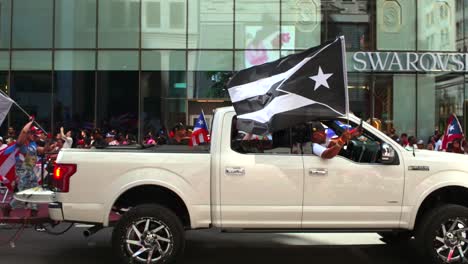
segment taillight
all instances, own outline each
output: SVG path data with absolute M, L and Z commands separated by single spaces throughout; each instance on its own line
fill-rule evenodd
M 69 190 L 70 177 L 76 172 L 77 168 L 76 164 L 55 164 L 51 182 L 52 186 L 54 186 L 57 190 L 55 191 L 60 192 L 68 192 Z

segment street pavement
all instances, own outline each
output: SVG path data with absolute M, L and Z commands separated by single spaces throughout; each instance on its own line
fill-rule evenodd
M 395 246 L 389 246 L 380 241 L 378 235 L 373 233 L 354 234 L 350 233 L 342 234 L 242 234 L 220 233 L 213 230 L 203 230 L 187 232 L 187 244 L 183 263 L 192 264 L 235 264 L 258 264 L 262 263 L 275 264 L 300 264 L 304 263 L 351 264 L 357 263 L 380 264 L 396 263 L 400 264 L 421 262 L 414 254 L 415 250 L 411 247 Z M 0 264 L 52 264 L 75 263 L 99 264 L 116 263 L 112 255 L 112 250 L 110 244 L 111 228 L 102 230 L 90 238 L 85 238 L 82 234 L 85 228 L 75 227 L 65 234 L 60 236 L 53 236 L 43 233 L 36 232 L 32 229 L 26 230 L 17 242 L 14 249 L 4 242 L 14 234 L 12 230 L 0 228 Z

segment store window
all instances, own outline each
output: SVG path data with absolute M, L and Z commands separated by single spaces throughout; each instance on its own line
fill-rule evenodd
M 372 45 L 374 41 L 373 33 L 373 22 L 372 17 L 374 1 L 327 1 L 322 3 L 321 11 L 323 16 L 322 27 L 323 40 L 333 39 L 337 36 L 344 35 L 346 42 L 346 48 L 348 51 L 367 50 L 373 49 Z
M 78 1 L 74 0 L 56 0 L 55 7 L 55 48 L 96 48 L 96 0 L 82 0 Z
M 280 39 L 281 49 L 286 49 L 290 50 L 299 49 L 306 49 L 321 44 L 321 5 L 320 0 L 300 1 L 289 0 L 287 1 L 282 1 L 281 10 L 281 30 Z
M 141 97 L 143 110 L 140 116 L 142 131 L 146 136 L 150 131 L 153 135 L 157 135 L 161 130 L 166 131 L 172 128 L 173 125 L 179 122 L 185 123 L 185 114 L 181 112 L 185 107 L 185 100 L 187 91 L 186 74 L 186 51 L 143 51 L 142 56 L 141 91 Z M 167 113 L 171 111 L 176 111 L 173 113 Z
M 99 33 L 98 46 L 101 48 L 138 48 L 139 44 L 139 15 L 140 5 L 139 1 L 133 0 L 128 1 L 118 0 L 99 0 Z
M 10 44 L 10 31 L 11 11 L 11 1 L 13 0 L 0 0 L 0 48 L 9 48 Z
M 205 0 L 191 0 L 187 3 L 189 4 L 188 15 L 188 47 L 194 49 L 198 48 L 205 49 L 233 49 L 233 12 L 234 0 L 223 0 L 219 1 Z
M 136 137 L 138 130 L 138 103 L 139 85 L 138 62 L 138 52 L 134 51 L 99 51 L 98 56 L 97 91 L 97 126 L 104 130 L 115 129 L 124 135 L 128 133 Z
M 27 71 L 34 70 L 52 70 L 52 51 L 13 51 L 12 54 L 12 66 L 11 66 L 13 70 L 23 70 Z
M 463 125 L 464 114 L 465 82 L 464 75 L 451 73 L 440 73 L 438 74 L 432 74 L 418 75 L 418 99 L 418 131 L 426 140 L 434 132 L 434 128 L 444 131 L 446 127 L 449 116 L 453 113 L 456 114 L 461 124 Z M 423 88 L 424 90 L 420 92 Z
M 95 51 L 56 51 L 55 56 L 54 89 L 53 107 L 54 121 L 54 128 L 56 129 L 62 126 L 69 128 L 78 129 L 83 128 L 90 129 L 94 127 L 95 99 Z
M 142 0 L 142 14 L 141 18 L 142 30 L 142 48 L 186 48 L 187 33 L 186 28 L 186 6 L 187 4 L 185 0 Z
M 188 98 L 228 98 L 227 90 L 225 86 L 232 74 L 233 60 L 233 51 L 194 51 L 188 53 Z
M 464 20 L 463 15 L 457 15 L 458 10 L 463 10 L 463 2 L 452 0 L 443 0 L 439 1 L 427 0 L 418 0 L 418 50 L 449 51 L 455 51 L 463 48 L 463 44 L 457 42 L 457 32 L 463 25 Z M 431 19 L 425 19 L 429 17 Z
M 15 71 L 11 73 L 11 89 L 10 93 L 11 97 L 31 115 L 35 116 L 37 122 L 46 130 L 51 131 L 51 124 L 52 86 L 51 71 Z M 11 112 L 11 125 L 15 127 L 18 131 L 28 122 L 28 117 L 22 112 L 13 106 Z
M 376 31 L 377 50 L 416 50 L 416 0 L 376 0 Z M 429 14 L 426 15 L 428 16 L 419 18 L 419 22 L 432 23 L 433 20 Z
M 94 127 L 95 93 L 95 71 L 54 71 L 54 90 L 53 105 L 54 125 L 55 131 L 63 125 L 67 129 L 86 129 L 90 130 Z
M 279 17 L 280 11 L 280 0 L 262 0 L 253 2 L 248 0 L 237 0 L 235 6 L 235 49 L 242 49 L 265 50 L 280 49 L 280 21 Z
M 0 51 L 0 71 L 4 71 L 2 70 L 8 71 L 10 67 L 10 55 L 8 51 Z
M 39 1 L 35 0 L 15 0 L 13 8 L 13 48 L 52 48 L 53 10 L 53 0 L 47 0 Z

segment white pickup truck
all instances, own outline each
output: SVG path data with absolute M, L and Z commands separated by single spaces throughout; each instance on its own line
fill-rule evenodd
M 212 125 L 211 145 L 194 148 L 162 145 L 146 149 L 111 148 L 90 150 L 64 149 L 58 154 L 51 190 L 37 190 L 15 195 L 20 200 L 49 203 L 49 213 L 52 220 L 90 223 L 105 227 L 110 225 L 109 212 L 118 211 L 123 214 L 114 227 L 112 242 L 117 256 L 125 263 L 174 262 L 182 255 L 184 248 L 184 230 L 217 228 L 221 231 L 244 232 L 258 231 L 273 232 L 355 231 L 360 232 L 378 232 L 387 241 L 400 241 L 414 237 L 421 253 L 434 263 L 448 263 L 464 260 L 468 250 L 468 159 L 465 155 L 419 150 L 407 150 L 367 123 L 363 124 L 363 136 L 353 139 L 336 158 L 325 160 L 310 153 L 306 123 L 300 128 L 287 129 L 260 140 L 241 140 L 235 125 L 235 113 L 232 107 L 217 109 Z M 343 131 L 336 120 L 320 120 L 338 134 Z M 353 115 L 347 121 L 345 117 L 338 119 L 357 127 L 360 120 Z

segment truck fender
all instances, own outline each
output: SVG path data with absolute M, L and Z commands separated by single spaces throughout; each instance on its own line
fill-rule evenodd
M 410 212 L 408 221 L 405 221 L 404 217 L 405 213 L 403 208 L 402 223 L 407 222 L 410 229 L 414 229 L 417 215 L 420 208 L 425 199 L 434 192 L 442 188 L 451 186 L 455 186 L 468 188 L 468 173 L 462 171 L 454 170 L 450 170 L 436 173 L 426 178 L 421 182 L 417 186 L 411 190 L 405 190 L 410 193 L 405 193 L 405 203 L 408 207 L 405 206 Z M 414 207 L 410 206 L 414 204 Z
M 121 195 L 132 188 L 144 185 L 152 185 L 164 187 L 176 193 L 182 200 L 186 206 L 190 216 L 193 214 L 192 209 L 188 202 L 190 197 L 195 197 L 195 193 L 189 182 L 179 175 L 165 169 L 152 167 L 154 168 L 140 168 L 128 171 L 118 177 L 118 179 L 114 180 L 107 190 L 111 193 L 108 200 L 105 201 L 104 208 L 105 209 L 104 213 L 103 222 L 104 226 L 108 226 L 109 220 L 109 213 L 111 210 L 113 205 Z

